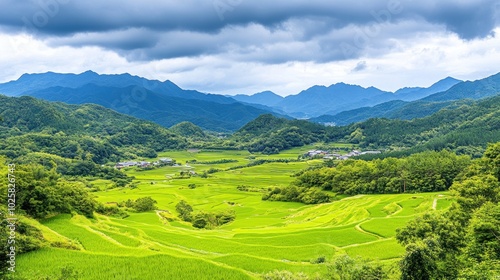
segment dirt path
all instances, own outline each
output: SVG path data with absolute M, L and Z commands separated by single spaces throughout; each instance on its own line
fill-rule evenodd
M 435 210 L 436 210 L 437 204 L 438 199 L 436 197 L 433 202 L 432 208 Z

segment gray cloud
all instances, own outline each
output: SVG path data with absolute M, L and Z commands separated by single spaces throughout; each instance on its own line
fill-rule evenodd
M 352 69 L 352 72 L 359 72 L 364 70 L 367 68 L 367 64 L 366 61 L 362 61 L 358 62 L 356 66 Z
M 168 0 L 123 1 L 113 0 L 102 1 L 98 0 L 77 1 L 73 0 L 35 0 L 27 1 L 5 0 L 0 3 L 0 28 L 9 33 L 27 32 L 55 46 L 96 46 L 114 51 L 130 60 L 151 60 L 180 57 L 192 57 L 217 54 L 238 59 L 272 64 L 290 61 L 306 61 L 325 62 L 357 58 L 365 55 L 388 52 L 395 47 L 394 40 L 415 36 L 422 32 L 453 32 L 464 40 L 487 37 L 499 23 L 499 7 L 496 0 L 456 1 L 451 0 L 435 1 L 431 0 L 409 1 L 388 0 L 384 1 L 328 1 L 318 0 L 302 1 L 278 0 L 265 2 L 246 0 L 186 0 L 182 1 Z

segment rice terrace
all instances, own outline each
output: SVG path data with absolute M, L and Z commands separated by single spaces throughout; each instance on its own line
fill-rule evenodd
M 105 205 L 113 205 L 142 197 L 151 197 L 157 202 L 155 210 L 138 213 L 130 212 L 128 217 L 113 217 L 96 214 L 93 220 L 80 215 L 61 214 L 43 220 L 35 226 L 41 229 L 44 236 L 60 248 L 46 248 L 24 254 L 18 257 L 18 277 L 32 278 L 52 274 L 63 266 L 79 271 L 81 279 L 257 279 L 274 271 L 285 271 L 306 277 L 321 277 L 327 270 L 326 264 L 335 256 L 346 254 L 382 264 L 386 267 L 396 267 L 405 249 L 395 239 L 396 229 L 402 227 L 417 215 L 429 211 L 439 211 L 449 208 L 452 202 L 447 193 L 425 193 L 339 196 L 334 202 L 311 205 L 295 202 L 262 200 L 263 194 L 270 188 L 287 186 L 295 179 L 292 175 L 304 169 L 323 164 L 322 158 L 297 161 L 297 157 L 313 147 L 307 146 L 272 155 L 252 154 L 247 151 L 213 150 L 162 152 L 157 158 L 172 158 L 179 164 L 142 171 L 135 167 L 122 169 L 129 175 L 135 177 L 133 188 L 109 188 L 110 181 L 100 179 L 91 182 L 96 199 Z M 176 205 L 183 200 L 196 211 L 234 213 L 234 220 L 210 229 L 198 229 L 179 218 Z M 266 160 L 263 164 L 253 166 L 248 164 L 259 159 Z M 210 170 L 209 176 L 198 176 Z M 182 177 L 178 174 L 198 174 Z

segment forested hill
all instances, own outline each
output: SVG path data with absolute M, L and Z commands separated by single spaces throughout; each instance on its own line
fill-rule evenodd
M 122 158 L 137 156 L 154 156 L 156 151 L 185 147 L 187 143 L 186 139 L 154 123 L 141 120 L 114 112 L 101 106 L 89 104 L 83 105 L 70 105 L 39 100 L 31 97 L 8 97 L 0 95 L 0 136 L 3 140 L 0 144 L 0 154 L 13 158 L 24 156 L 32 152 L 41 152 L 51 154 L 70 159 L 91 159 L 97 163 L 101 163 Z
M 269 114 L 261 116 L 243 127 L 231 137 L 232 140 L 239 143 L 250 151 L 253 152 L 276 153 L 281 150 L 305 145 L 317 142 L 329 142 L 343 137 L 348 131 L 346 127 L 340 127 L 332 128 L 302 120 L 291 120 L 280 118 Z
M 190 122 L 181 122 L 171 127 L 170 130 L 171 131 L 181 136 L 193 138 L 198 139 L 206 139 L 209 137 L 208 136 L 201 128 Z
M 396 147 L 411 147 L 413 151 L 451 149 L 463 153 L 480 155 L 488 143 L 497 142 L 500 137 L 500 96 L 496 96 L 452 109 L 444 109 L 428 117 L 408 121 L 381 119 L 371 119 L 367 121 L 349 126 L 357 137 L 351 139 L 359 142 L 362 146 L 385 147 L 391 146 Z
M 408 120 L 371 119 L 363 122 L 341 127 L 327 127 L 300 120 L 290 120 L 280 119 L 270 115 L 264 115 L 249 123 L 233 135 L 233 140 L 243 142 L 252 151 L 262 151 L 269 153 L 288 148 L 321 141 L 340 141 L 348 143 L 358 144 L 363 148 L 387 148 L 395 150 L 401 149 L 406 150 L 406 153 L 427 150 L 440 150 L 446 148 L 463 153 L 480 156 L 488 142 L 496 142 L 500 137 L 500 96 L 477 101 L 473 101 L 448 109 L 443 109 L 432 115 L 424 118 Z

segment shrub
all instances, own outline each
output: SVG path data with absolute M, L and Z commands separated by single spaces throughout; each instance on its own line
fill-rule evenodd
M 155 200 L 148 196 L 149 197 L 145 197 L 136 199 L 134 204 L 133 207 L 137 212 L 144 212 L 157 209 L 156 208 L 155 205 L 157 203 Z

